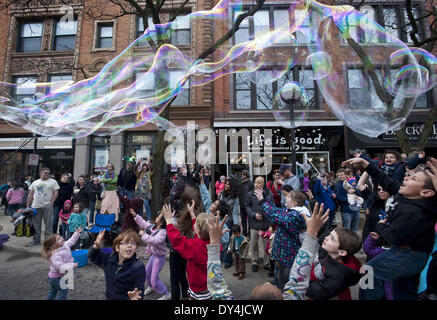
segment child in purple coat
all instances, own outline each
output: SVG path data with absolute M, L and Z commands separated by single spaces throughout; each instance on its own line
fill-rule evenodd
M 385 251 L 390 249 L 388 248 L 390 247 L 385 247 L 380 243 L 379 236 L 378 234 L 374 232 L 370 232 L 363 244 L 363 250 L 367 256 L 369 261 L 373 258 Z M 393 297 L 391 287 L 389 282 L 385 282 L 385 295 L 387 300 L 393 300 Z
M 166 286 L 159 278 L 159 274 L 163 267 L 166 261 L 167 243 L 166 238 L 167 240 L 166 222 L 162 214 L 158 215 L 155 221 L 155 225 L 147 222 L 132 209 L 130 209 L 130 213 L 141 230 L 140 232 L 141 238 L 147 244 L 146 253 L 151 255 L 148 263 L 146 267 L 146 280 L 149 286 L 144 292 L 144 296 L 150 294 L 153 290 L 162 295 L 163 296 L 157 300 L 170 300 L 171 296 Z

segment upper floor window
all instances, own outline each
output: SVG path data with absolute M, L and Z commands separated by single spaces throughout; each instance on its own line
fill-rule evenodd
M 97 26 L 97 31 L 96 48 L 112 48 L 113 44 L 113 24 L 112 22 L 110 23 L 98 23 Z
M 74 50 L 75 46 L 77 29 L 77 21 L 63 22 L 56 20 L 54 24 L 53 46 L 53 50 L 59 51 L 64 50 Z M 111 45 L 112 47 L 112 42 Z
M 183 16 L 177 16 L 175 20 L 172 22 L 171 27 L 171 44 L 176 45 L 190 45 L 191 40 L 190 17 L 187 15 Z
M 41 51 L 41 47 L 43 30 L 43 21 L 36 21 L 34 22 L 24 22 L 20 24 L 18 41 L 17 50 L 19 52 L 34 52 Z
M 168 35 L 163 35 L 163 40 L 168 40 L 164 38 L 165 37 L 169 37 L 170 43 L 174 45 L 190 45 L 191 41 L 191 31 L 190 20 L 189 16 L 185 15 L 186 16 L 177 16 L 175 20 L 171 23 L 171 27 Z M 143 35 L 145 30 L 142 17 L 137 18 L 137 38 Z M 148 26 L 150 31 L 152 31 L 151 35 L 153 42 L 157 40 L 156 34 L 155 36 L 156 29 L 151 17 L 148 17 Z M 148 46 L 147 40 L 143 40 L 143 41 L 139 43 L 139 46 Z
M 18 102 L 16 103 L 22 103 L 23 98 L 29 98 L 33 99 L 34 95 L 36 92 L 36 87 L 37 77 L 35 76 L 14 76 L 12 80 L 12 82 L 16 85 L 13 90 L 12 93 L 12 98 Z
M 377 27 L 372 28 L 372 26 L 362 22 L 360 16 L 352 14 L 346 16 L 345 21 L 347 28 L 350 32 L 350 36 L 357 42 L 362 43 L 392 43 L 397 41 L 396 38 L 407 43 L 411 43 L 413 42 L 409 33 L 412 29 L 408 15 L 406 6 L 402 4 L 395 4 L 385 5 L 367 5 L 362 7 L 361 13 L 385 28 L 387 32 L 385 33 L 380 32 Z M 420 5 L 414 4 L 412 10 L 413 15 L 416 19 L 420 17 Z M 419 19 L 417 22 L 419 28 L 419 32 L 418 36 L 419 40 L 423 34 L 424 26 L 423 28 L 424 19 Z
M 235 101 L 235 108 L 238 110 L 250 109 L 257 110 L 270 110 L 278 108 L 274 104 L 274 99 L 279 89 L 288 81 L 297 81 L 303 85 L 307 94 L 310 104 L 309 109 L 318 109 L 320 104 L 318 97 L 318 89 L 316 83 L 312 77 L 312 70 L 301 67 L 294 67 L 291 71 L 275 81 L 271 82 L 272 70 L 266 68 L 255 71 L 255 74 L 243 73 L 238 73 L 234 75 Z
M 51 83 L 50 88 L 49 86 L 48 91 L 47 93 L 53 92 L 57 90 L 66 85 L 66 81 L 68 81 L 72 80 L 72 74 L 59 74 L 55 75 L 49 75 L 48 78 L 48 82 Z
M 137 92 L 139 97 L 148 98 L 153 97 L 154 93 L 156 90 L 156 79 L 149 77 L 145 77 L 146 72 L 137 72 L 135 75 L 135 88 Z M 189 105 L 190 99 L 189 79 L 183 86 L 183 91 L 181 91 L 171 105 L 184 106 Z M 170 70 L 169 81 L 169 88 L 175 89 L 182 78 L 185 74 L 183 71 L 174 70 Z
M 348 80 L 348 86 L 349 104 L 352 109 L 365 109 L 384 110 L 386 107 L 383 102 L 379 99 L 370 76 L 365 72 L 363 68 L 349 68 L 347 72 Z M 420 95 L 416 99 L 414 106 L 415 109 L 424 109 L 429 107 L 429 102 L 431 99 L 431 93 L 430 91 Z M 381 84 L 382 82 L 382 74 L 380 69 L 376 69 L 375 72 Z M 398 70 L 399 69 L 390 69 L 390 78 L 393 79 Z
M 235 33 L 234 38 L 236 44 L 251 40 L 254 38 L 279 28 L 286 30 L 289 30 L 290 24 L 290 16 L 289 11 L 286 7 L 281 8 L 281 7 L 270 6 L 259 10 L 251 17 L 246 18 L 241 22 L 239 30 Z M 275 39 L 275 44 L 285 44 L 290 43 L 290 40 L 286 37 L 284 37 Z M 234 16 L 233 21 L 235 21 L 239 15 L 243 14 L 245 10 L 238 9 L 234 11 Z

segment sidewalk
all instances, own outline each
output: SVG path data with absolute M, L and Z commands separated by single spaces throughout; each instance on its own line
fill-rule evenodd
M 31 247 L 24 246 L 31 241 L 32 241 L 33 237 L 17 237 L 12 235 L 14 228 L 11 222 L 11 218 L 9 215 L 5 216 L 3 210 L 0 210 L 0 225 L 3 229 L 0 234 L 5 234 L 9 235 L 9 240 L 3 244 L 3 250 L 9 251 L 13 251 L 23 253 L 30 255 L 41 256 L 42 245 Z
M 25 245 L 34 239 L 31 237 L 17 237 L 12 235 L 14 229 L 11 220 L 10 216 L 5 216 L 2 209 L 0 211 L 0 224 L 3 228 L 0 234 L 6 234 L 10 236 L 9 241 L 3 244 L 3 250 L 12 251 L 23 253 L 30 255 L 41 256 L 42 245 L 31 247 L 26 247 Z M 364 263 L 366 257 L 364 253 L 360 250 L 355 256 L 359 259 L 361 263 Z M 364 223 L 365 217 L 361 214 L 360 219 L 359 235 L 361 235 L 361 231 Z M 341 224 L 341 216 L 339 212 L 337 212 L 335 221 L 339 227 Z M 139 252 L 143 253 L 144 251 L 142 247 L 145 247 L 145 243 L 141 243 Z M 44 226 L 43 226 L 42 230 L 44 230 Z M 42 222 L 43 225 L 45 224 Z

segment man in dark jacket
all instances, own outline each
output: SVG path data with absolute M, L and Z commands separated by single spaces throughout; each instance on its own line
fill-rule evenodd
M 337 176 L 339 180 L 334 187 L 334 193 L 333 197 L 337 202 L 339 204 L 341 213 L 342 221 L 348 220 L 352 220 L 352 218 L 355 213 L 349 206 L 347 195 L 347 191 L 344 189 L 343 184 L 347 179 L 346 169 L 338 169 Z M 328 224 L 330 227 L 332 223 L 335 216 L 335 212 L 333 215 L 331 211 L 329 222 L 328 220 Z
M 69 182 L 69 178 L 68 174 L 62 174 L 61 179 L 58 183 L 60 188 L 59 190 L 59 194 L 55 202 L 54 201 L 53 222 L 53 233 L 57 233 L 58 231 L 59 213 L 61 209 L 62 209 L 66 200 L 70 200 L 73 193 L 73 185 Z
M 253 181 L 250 180 L 250 176 L 248 172 L 249 171 L 243 170 L 241 174 L 241 182 L 239 186 L 239 198 L 240 212 L 242 227 L 243 234 L 247 237 L 249 232 L 248 228 L 248 224 L 247 220 L 248 218 L 245 206 L 245 202 L 246 196 L 247 195 L 249 191 L 253 191 L 254 186 Z
M 137 179 L 137 177 L 134 171 L 134 164 L 132 160 L 130 160 L 127 164 L 126 168 L 122 168 L 118 176 L 118 179 L 117 184 L 120 192 L 120 196 L 122 197 L 126 195 L 128 199 L 133 199 L 134 197 L 135 190 Z
M 262 206 L 253 191 L 247 193 L 245 200 L 245 208 L 248 216 L 248 220 L 250 228 L 250 244 L 252 256 L 252 272 L 258 272 L 258 266 L 259 250 L 263 251 L 263 264 L 264 268 L 269 269 L 269 260 L 265 250 L 268 240 L 265 238 L 261 238 L 263 241 L 263 248 L 259 248 L 258 244 L 260 236 L 259 235 L 259 230 L 266 231 L 269 227 L 271 223 L 264 214 Z M 269 201 L 273 201 L 273 195 L 269 189 L 265 188 L 265 182 L 263 177 L 256 177 L 254 185 L 255 189 L 263 189 L 263 199 Z
M 387 218 L 379 222 L 375 231 L 382 239 L 390 244 L 390 249 L 378 255 L 367 263 L 372 268 L 374 275 L 374 289 L 363 290 L 362 298 L 370 300 L 380 300 L 384 295 L 384 281 L 391 282 L 394 300 L 408 300 L 417 298 L 417 289 L 420 273 L 426 264 L 433 247 L 435 230 L 434 229 L 437 218 L 437 194 L 431 178 L 423 171 L 416 172 L 413 176 L 404 178 L 403 183 L 393 179 L 363 158 L 355 158 L 343 162 L 343 166 L 353 164 L 363 166 L 374 182 L 378 181 L 379 185 L 386 191 L 394 196 L 394 200 L 387 213 Z M 437 172 L 437 167 L 433 167 L 433 171 Z

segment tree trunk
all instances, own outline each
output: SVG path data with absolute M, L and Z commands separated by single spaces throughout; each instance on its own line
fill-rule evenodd
M 401 128 L 401 129 L 395 132 L 402 152 L 407 154 L 409 153 L 411 149 L 411 145 L 408 137 L 405 131 L 404 127 Z
M 163 178 L 164 166 L 166 165 L 164 157 L 164 153 L 166 148 L 168 144 L 164 139 L 166 131 L 164 130 L 159 130 L 157 134 L 156 145 L 155 151 L 152 158 L 153 167 L 152 182 L 152 198 L 151 202 L 152 218 L 154 219 L 157 214 L 156 214 L 161 208 L 161 185 Z M 169 119 L 170 109 L 170 105 L 167 105 L 163 111 L 160 116 L 166 119 Z
M 434 121 L 437 119 L 437 105 L 435 105 L 432 109 L 427 119 L 424 124 L 423 130 L 419 141 L 417 145 L 417 147 L 419 151 L 424 150 L 428 141 L 428 138 L 432 132 L 433 128 Z

